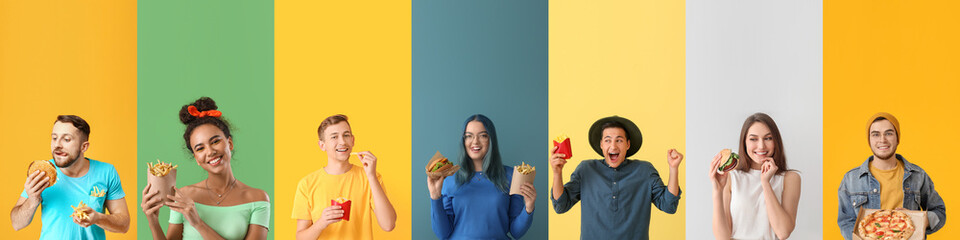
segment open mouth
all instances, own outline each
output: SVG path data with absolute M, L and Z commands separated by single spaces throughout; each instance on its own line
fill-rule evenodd
M 475 153 L 479 153 L 481 149 L 481 147 L 479 146 L 473 146 L 470 148 L 470 152 L 471 151 Z
M 890 146 L 878 146 L 878 148 L 877 146 L 878 150 L 889 150 L 890 148 Z
M 217 157 L 217 158 L 207 161 L 207 164 L 212 166 L 216 166 L 222 163 L 222 159 L 221 157 Z
M 611 162 L 616 162 L 620 160 L 620 153 L 608 153 L 609 158 Z
M 54 155 L 62 157 L 65 157 L 69 155 L 66 152 L 56 151 L 55 150 Z
M 349 149 L 345 147 L 340 147 L 342 148 L 336 148 L 335 151 L 340 153 L 345 152 L 347 152 Z

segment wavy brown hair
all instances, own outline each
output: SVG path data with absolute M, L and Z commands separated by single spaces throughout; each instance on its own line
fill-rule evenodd
M 740 144 L 739 151 L 741 159 L 741 163 L 736 168 L 737 170 L 744 171 L 749 171 L 751 165 L 753 161 L 750 156 L 746 148 L 746 142 L 749 128 L 755 123 L 763 123 L 769 128 L 773 137 L 775 144 L 773 151 L 774 153 L 771 157 L 778 169 L 776 174 L 782 174 L 786 171 L 788 171 L 783 143 L 779 129 L 773 119 L 767 114 L 758 112 L 747 117 L 743 124 L 740 135 Z M 745 160 L 747 164 L 743 164 Z

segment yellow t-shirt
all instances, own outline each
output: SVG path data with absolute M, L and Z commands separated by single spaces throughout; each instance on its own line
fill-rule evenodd
M 342 221 L 331 224 L 321 232 L 320 239 L 372 239 L 375 216 L 373 212 L 373 200 L 369 183 L 362 167 L 353 165 L 348 172 L 338 175 L 328 174 L 324 169 L 320 169 L 306 176 L 299 182 L 293 204 L 292 219 L 315 221 L 319 219 L 324 208 L 331 206 L 331 200 L 341 197 L 351 201 L 349 221 Z M 381 176 L 378 172 L 377 179 L 383 187 Z
M 879 181 L 880 187 L 881 209 L 895 209 L 903 206 L 903 200 L 904 196 L 903 189 L 903 185 L 904 167 L 901 161 L 897 160 L 897 165 L 895 168 L 888 170 L 881 170 L 874 167 L 871 162 L 870 167 L 870 172 Z

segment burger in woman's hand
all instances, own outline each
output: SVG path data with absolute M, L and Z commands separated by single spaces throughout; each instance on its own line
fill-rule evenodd
M 431 159 L 426 167 L 426 172 L 428 176 L 437 177 L 437 176 L 444 177 L 449 176 L 455 173 L 460 167 L 455 165 L 451 162 L 438 151 Z
M 720 160 L 724 160 L 724 163 L 718 167 L 717 172 L 722 173 L 735 169 L 739 161 L 739 156 L 735 153 L 734 153 L 729 149 L 724 149 L 720 152 L 721 156 Z

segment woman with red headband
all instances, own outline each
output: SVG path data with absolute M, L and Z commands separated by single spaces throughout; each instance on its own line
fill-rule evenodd
M 221 113 L 213 99 L 202 97 L 193 103 L 182 107 L 179 113 L 180 119 L 187 127 L 183 136 L 188 150 L 193 154 L 197 164 L 209 173 L 206 180 L 175 190 L 172 196 L 158 196 L 158 191 L 152 191 L 149 183 L 143 191 L 142 208 L 147 217 L 154 239 L 266 239 L 268 230 L 270 215 L 269 197 L 265 191 L 248 186 L 235 177 L 231 167 L 233 148 L 233 141 L 229 126 L 221 117 Z M 164 205 L 171 208 L 168 231 L 165 236 L 158 219 L 159 208 Z

